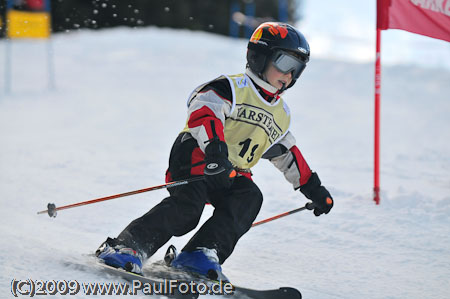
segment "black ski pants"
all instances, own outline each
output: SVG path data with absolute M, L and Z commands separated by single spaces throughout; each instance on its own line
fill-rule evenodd
M 181 236 L 193 230 L 198 224 L 205 205 L 208 201 L 214 208 L 213 214 L 200 228 L 183 249 L 183 251 L 192 251 L 200 247 L 204 247 L 217 250 L 219 260 L 221 264 L 231 255 L 238 241 L 250 228 L 261 208 L 263 197 L 259 189 L 251 179 L 239 175 L 235 179 L 231 188 L 226 190 L 210 190 L 204 181 L 198 181 L 168 189 L 171 196 L 166 198 L 141 217 L 131 222 L 119 235 L 115 241 L 119 244 L 123 244 L 131 247 L 150 257 L 173 236 Z M 172 147 L 169 163 L 169 171 L 173 180 L 178 180 L 190 177 L 192 166 L 191 162 L 194 149 L 198 147 L 196 140 L 187 133 L 181 133 Z

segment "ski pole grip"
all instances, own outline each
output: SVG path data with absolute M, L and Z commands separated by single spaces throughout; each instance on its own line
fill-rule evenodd
M 312 210 L 316 207 L 315 206 L 313 202 L 309 202 L 305 205 L 306 209 L 311 210 Z

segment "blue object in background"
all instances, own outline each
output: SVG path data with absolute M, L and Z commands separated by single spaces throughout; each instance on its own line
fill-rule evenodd
M 253 1 L 249 1 L 249 2 L 245 4 L 245 14 L 247 18 L 253 19 L 255 16 L 255 2 Z M 250 38 L 253 32 L 254 28 L 250 26 L 246 23 L 245 30 L 245 36 L 246 38 Z
M 230 9 L 230 17 L 229 30 L 229 34 L 230 36 L 235 38 L 239 37 L 239 29 L 240 25 L 236 22 L 233 20 L 233 16 L 235 13 L 240 11 L 240 6 L 239 1 L 234 0 L 234 1 L 231 2 Z
M 288 0 L 278 0 L 278 18 L 280 22 L 288 22 L 288 11 L 289 5 Z

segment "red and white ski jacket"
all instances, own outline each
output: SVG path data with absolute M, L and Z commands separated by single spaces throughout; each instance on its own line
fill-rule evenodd
M 222 76 L 212 81 L 206 83 L 196 88 L 189 98 L 188 103 L 188 119 L 184 132 L 188 132 L 196 139 L 200 149 L 203 153 L 208 141 L 216 135 L 228 145 L 230 155 L 229 159 L 235 165 L 238 172 L 249 177 L 250 169 L 260 158 L 267 159 L 284 174 L 285 178 L 297 189 L 306 183 L 311 175 L 311 170 L 297 146 L 294 136 L 289 130 L 290 116 L 289 108 L 277 94 L 277 89 L 262 80 L 248 68 L 245 74 L 233 81 L 228 76 Z M 237 139 L 235 137 L 240 131 L 248 134 Z M 252 89 L 261 103 L 255 105 L 255 97 L 252 93 Z M 238 97 L 244 95 L 249 98 L 253 97 L 253 102 Z M 246 93 L 239 91 L 241 87 L 247 87 Z M 232 126 L 234 131 L 227 130 L 227 126 Z M 248 129 L 250 125 L 255 127 L 255 130 Z M 289 120 L 283 119 L 284 113 Z M 240 125 L 247 128 L 240 130 Z

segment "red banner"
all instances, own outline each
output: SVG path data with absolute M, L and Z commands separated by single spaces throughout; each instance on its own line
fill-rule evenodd
M 44 0 L 26 0 L 27 6 L 32 10 L 44 10 Z
M 377 0 L 377 28 L 383 30 L 390 29 L 400 29 L 419 34 L 443 40 L 450 41 L 450 0 Z

